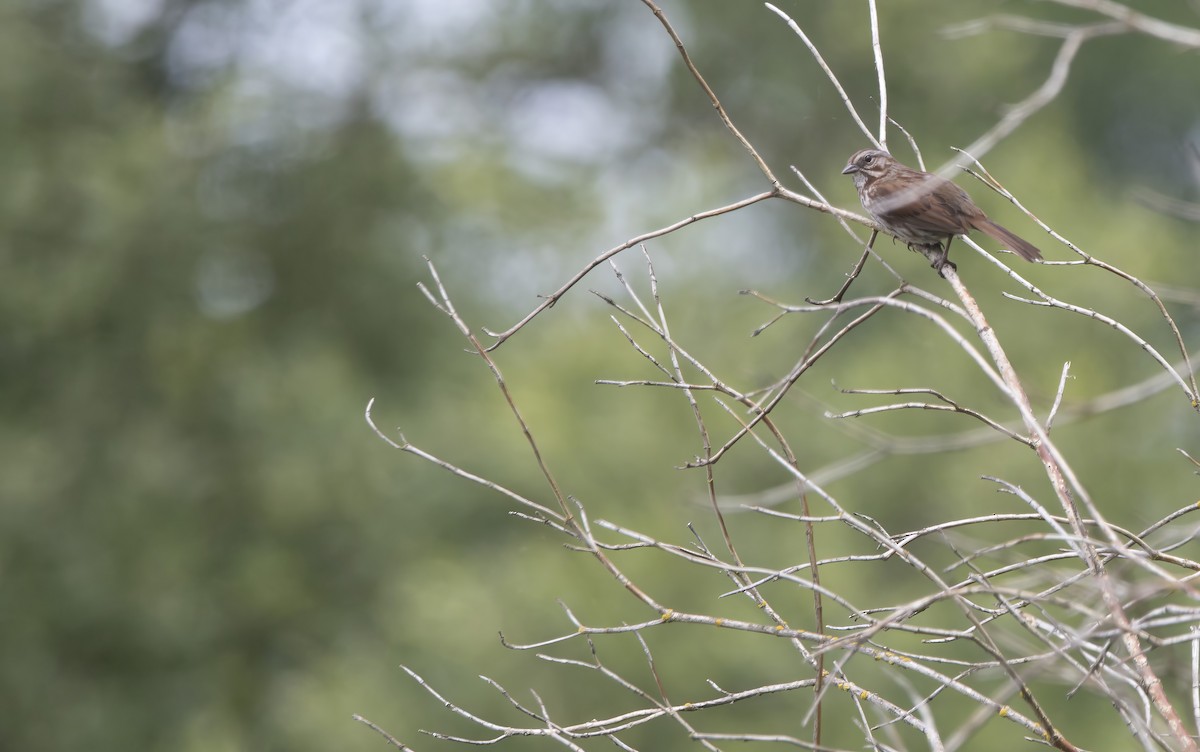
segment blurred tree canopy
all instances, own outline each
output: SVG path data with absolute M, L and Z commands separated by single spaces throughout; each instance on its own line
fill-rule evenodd
M 0 748 L 50 750 L 379 749 L 380 739 L 349 719 L 358 711 L 394 729 L 455 728 L 396 665 L 460 686 L 482 671 L 519 676 L 570 703 L 570 679 L 534 668 L 496 645 L 496 629 L 532 640 L 561 630 L 555 595 L 640 618 L 615 586 L 534 528 L 511 521 L 498 499 L 388 449 L 361 420 L 367 399 L 378 397 L 377 420 L 499 482 L 531 489 L 538 477 L 487 375 L 415 287 L 429 255 L 473 325 L 504 328 L 596 254 L 638 234 L 765 189 L 752 163 L 722 128 L 651 13 L 639 2 L 304 0 L 12 0 L 0 13 L 0 406 L 0 582 Z M 1193 52 L 1130 34 L 1094 40 L 1081 52 L 1062 96 L 986 157 L 1010 189 L 1077 242 L 1144 277 L 1193 287 L 1195 223 L 1164 216 L 1132 199 L 1135 187 L 1195 201 L 1200 195 L 1187 144 L 1200 141 L 1200 71 Z M 678 532 L 703 481 L 673 469 L 695 450 L 686 407 L 592 385 L 593 378 L 637 373 L 601 305 L 580 288 L 506 347 L 501 362 L 574 494 L 604 500 L 650 529 Z M 770 382 L 795 359 L 796 340 L 777 332 L 747 336 L 770 313 L 735 292 L 752 286 L 789 300 L 832 292 L 858 253 L 831 222 L 790 205 L 765 205 L 673 235 L 651 249 L 681 325 L 746 379 Z M 839 166 L 862 142 L 836 95 L 793 34 L 761 5 L 699 0 L 663 4 L 716 92 L 780 176 L 795 163 L 842 207 L 858 206 Z M 918 138 L 930 163 L 941 163 L 1044 81 L 1058 42 L 1000 30 L 959 40 L 941 30 L 1000 10 L 1077 23 L 1088 14 L 1034 2 L 922 1 L 880 7 L 893 116 Z M 1029 326 L 1029 313 L 1011 304 L 999 326 L 1026 331 L 1014 358 L 1039 375 L 1048 394 L 1065 356 L 1078 362 L 1079 395 L 1095 395 L 1148 374 L 1147 362 L 1109 358 L 1115 334 L 1064 316 L 1057 331 Z M 861 2 L 786 0 L 778 5 L 804 23 L 858 103 L 873 103 L 875 78 Z M 875 362 L 929 360 L 926 343 L 878 331 L 863 334 L 863 361 L 842 364 L 870 387 Z M 1114 493 L 1143 486 L 1172 459 L 1156 453 L 1135 470 L 1108 467 Z M 1159 398 L 1163 440 L 1184 443 L 1196 430 L 1173 417 L 1174 396 Z M 1120 290 L 1123 319 L 1157 332 L 1153 307 Z M 1194 4 L 1131 3 L 1194 27 Z M 1138 450 L 1117 443 L 1089 454 L 1095 472 Z M 968 480 L 911 469 L 911 491 Z M 1102 436 L 1145 432 L 1118 414 L 1104 418 Z M 494 692 L 469 684 L 458 700 L 496 704 Z M 763 467 L 739 469 L 744 491 L 761 490 Z M 896 245 L 892 262 L 909 270 L 924 263 Z M 1065 443 L 1095 442 L 1096 425 L 1064 436 Z M 812 455 L 835 457 L 839 448 L 814 437 Z M 602 268 L 583 287 L 613 288 Z M 1023 221 L 993 196 L 987 210 Z M 881 502 L 878 516 L 910 514 Z M 1179 316 L 1193 333 L 1194 303 Z

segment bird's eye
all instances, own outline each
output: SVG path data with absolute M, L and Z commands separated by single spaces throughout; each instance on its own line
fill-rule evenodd
M 864 164 L 868 165 L 872 163 L 874 161 L 875 157 L 873 155 L 869 155 L 864 158 Z

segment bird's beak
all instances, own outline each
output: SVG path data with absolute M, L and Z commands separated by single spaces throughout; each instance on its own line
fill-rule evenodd
M 848 163 L 841 172 L 841 174 L 850 174 L 858 171 L 859 169 L 856 165 L 852 163 Z

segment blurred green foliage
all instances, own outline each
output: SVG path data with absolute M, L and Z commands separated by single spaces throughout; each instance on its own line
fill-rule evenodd
M 547 496 L 521 436 L 485 368 L 415 287 L 430 256 L 470 324 L 504 329 L 589 259 L 632 236 L 767 189 L 752 163 L 722 127 L 655 19 L 639 2 L 298 3 L 15 0 L 0 12 L 0 410 L 0 698 L 0 748 L 121 750 L 380 749 L 381 739 L 349 718 L 361 712 L 415 745 L 417 728 L 473 733 L 399 671 L 402 662 L 481 715 L 512 717 L 506 701 L 473 677 L 487 673 L 524 699 L 534 686 L 564 718 L 596 718 L 626 705 L 599 680 L 499 648 L 496 630 L 521 643 L 572 631 L 555 597 L 592 625 L 651 619 L 585 557 L 565 551 L 551 531 L 518 522 L 504 499 L 386 447 L 361 420 L 371 396 L 380 426 L 464 467 L 543 501 Z M 1087 44 L 1060 99 L 986 157 L 989 168 L 1043 218 L 1081 246 L 1145 278 L 1192 287 L 1194 226 L 1131 201 L 1134 186 L 1197 199 L 1185 145 L 1198 134 L 1195 55 L 1129 35 Z M 595 378 L 655 378 L 585 288 L 621 293 L 604 267 L 499 351 L 498 360 L 563 486 L 598 515 L 686 545 L 689 520 L 715 545 L 701 474 L 674 469 L 702 450 L 681 394 L 594 386 Z M 818 322 L 785 319 L 755 339 L 747 335 L 774 311 L 736 291 L 751 287 L 788 302 L 831 294 L 859 252 L 828 218 L 776 203 L 704 222 L 649 245 L 675 335 L 723 377 L 746 389 L 770 384 L 793 364 Z M 784 180 L 796 164 L 838 205 L 857 208 L 840 164 L 863 140 L 808 53 L 776 16 L 753 4 L 700 0 L 664 6 L 730 114 Z M 881 3 L 892 112 L 939 164 L 1044 80 L 1058 41 L 1001 31 L 949 40 L 939 30 L 996 11 L 995 2 Z M 863 405 L 829 387 L 934 386 L 997 407 L 965 360 L 920 323 L 885 313 L 810 373 L 780 414 L 806 467 L 823 467 L 862 444 L 821 412 Z M 1193 445 L 1195 417 L 1171 391 L 1138 410 L 1062 427 L 1059 435 L 1114 522 L 1136 527 L 1187 501 L 1189 475 L 1172 448 Z M 1093 321 L 1004 302 L 1005 280 L 960 246 L 956 257 L 1045 411 L 1064 359 L 1075 363 L 1067 402 L 1080 402 L 1155 372 L 1131 343 Z M 1038 469 L 1016 448 L 990 446 L 939 458 L 894 457 L 833 489 L 897 532 L 997 500 L 979 468 L 1040 488 Z M 735 633 L 691 639 L 648 633 L 675 700 L 708 696 L 708 677 L 731 689 L 808 675 L 787 647 Z M 874 122 L 875 83 L 863 3 L 790 0 L 779 5 L 803 23 L 870 122 Z M 1171 340 L 1152 306 L 1127 286 L 1083 269 L 1041 267 L 1021 270 L 1119 318 L 1168 352 Z M 755 619 L 750 603 L 713 600 L 729 583 L 634 554 L 625 565 L 665 602 Z M 731 523 L 750 559 L 803 558 L 801 530 L 746 515 Z M 721 493 L 755 493 L 786 479 L 753 451 L 738 451 L 722 466 Z M 793 696 L 725 711 L 768 732 L 802 734 Z M 883 417 L 870 425 L 902 433 L 970 428 L 943 416 Z M 606 660 L 652 686 L 634 640 L 603 642 Z M 939 285 L 917 256 L 883 243 L 889 262 L 926 287 Z M 642 749 L 673 749 L 679 734 L 666 722 L 630 735 Z M 1037 231 L 1012 208 L 973 186 L 985 207 L 1024 235 Z M 1088 15 L 1015 0 L 1001 9 L 1063 22 Z M 1076 741 L 1099 744 L 1120 723 L 1103 708 Z M 840 586 L 864 594 L 907 586 L 886 573 Z M 647 289 L 639 251 L 618 259 L 634 286 Z M 808 594 L 784 594 L 797 624 L 810 622 Z M 886 293 L 892 280 L 871 266 L 857 289 Z M 716 442 L 736 425 L 707 402 Z M 1140 4 L 1195 25 L 1187 5 Z M 1194 345 L 1195 305 L 1174 308 Z M 1055 260 L 1070 256 L 1047 238 L 1040 243 Z

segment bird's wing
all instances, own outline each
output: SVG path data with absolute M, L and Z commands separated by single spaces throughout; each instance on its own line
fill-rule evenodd
M 920 174 L 914 171 L 917 181 L 888 181 L 887 185 L 877 181 L 872 187 L 875 192 L 874 213 L 883 217 L 890 223 L 903 222 L 918 230 L 948 235 L 966 233 L 971 227 L 971 221 L 979 211 L 964 190 L 955 184 L 934 175 Z

